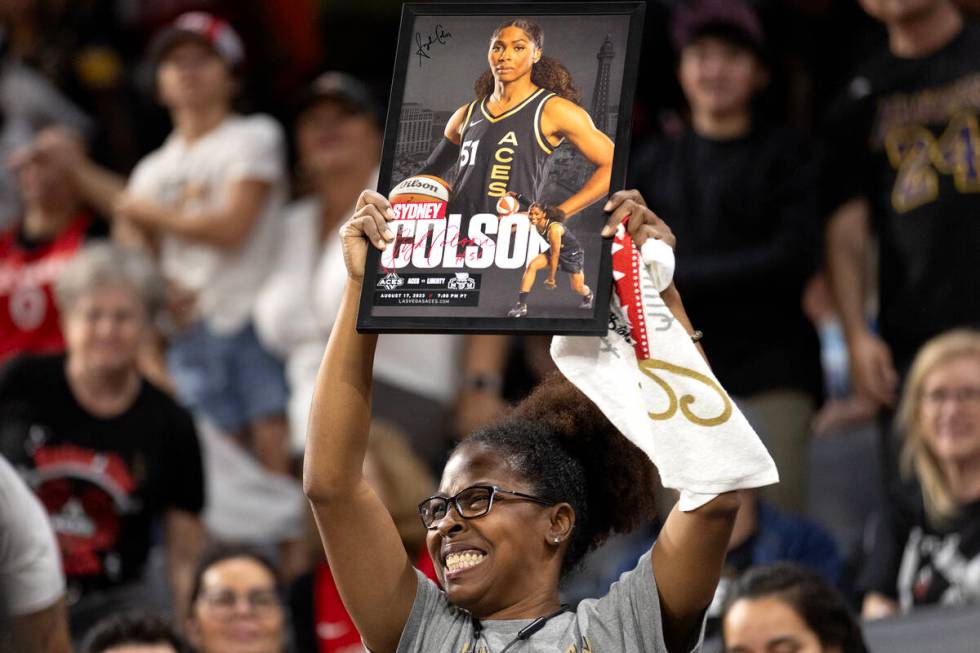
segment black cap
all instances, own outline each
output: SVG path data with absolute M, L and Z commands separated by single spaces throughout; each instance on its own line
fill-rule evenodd
M 677 11 L 674 17 L 671 32 L 672 40 L 679 51 L 701 36 L 708 34 L 721 36 L 735 41 L 751 49 L 760 55 L 764 55 L 766 44 L 763 28 L 758 16 L 752 6 L 741 0 L 687 0 Z
M 295 114 L 298 116 L 317 103 L 327 100 L 333 100 L 343 103 L 354 112 L 367 115 L 375 119 L 379 125 L 383 125 L 385 117 L 384 109 L 376 100 L 373 94 L 367 85 L 348 74 L 336 71 L 329 71 L 318 76 L 301 94 L 295 108 Z

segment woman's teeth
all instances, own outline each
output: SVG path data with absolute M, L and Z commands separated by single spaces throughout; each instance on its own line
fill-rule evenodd
M 458 571 L 472 567 L 480 563 L 487 555 L 476 551 L 466 551 L 459 553 L 451 553 L 446 558 L 446 569 L 450 572 Z

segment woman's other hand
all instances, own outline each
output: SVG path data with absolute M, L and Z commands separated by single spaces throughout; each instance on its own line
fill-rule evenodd
M 611 237 L 615 235 L 616 229 L 623 221 L 628 219 L 627 230 L 638 248 L 649 238 L 661 240 L 674 249 L 676 244 L 676 238 L 667 224 L 648 208 L 641 194 L 636 190 L 621 190 L 612 195 L 602 209 L 611 215 L 601 233 L 602 237 Z

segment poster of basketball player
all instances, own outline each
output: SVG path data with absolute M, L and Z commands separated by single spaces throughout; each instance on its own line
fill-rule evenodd
M 539 332 L 574 334 L 605 334 L 611 281 L 611 240 L 601 238 L 605 198 L 624 184 L 643 9 L 641 2 L 575 4 L 407 4 L 403 10 L 378 189 L 391 202 L 396 218 L 389 226 L 395 237 L 385 250 L 370 252 L 357 325 L 361 331 L 459 332 Z

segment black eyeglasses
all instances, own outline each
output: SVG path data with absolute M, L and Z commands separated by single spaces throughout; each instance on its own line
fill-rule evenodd
M 554 502 L 527 494 L 490 485 L 476 485 L 463 489 L 453 497 L 436 496 L 430 497 L 421 502 L 418 507 L 422 522 L 426 529 L 434 530 L 434 524 L 440 521 L 447 515 L 450 504 L 454 505 L 458 514 L 465 519 L 472 519 L 484 516 L 491 510 L 496 496 L 501 493 L 514 496 L 524 500 L 531 501 L 544 505 L 553 505 Z

